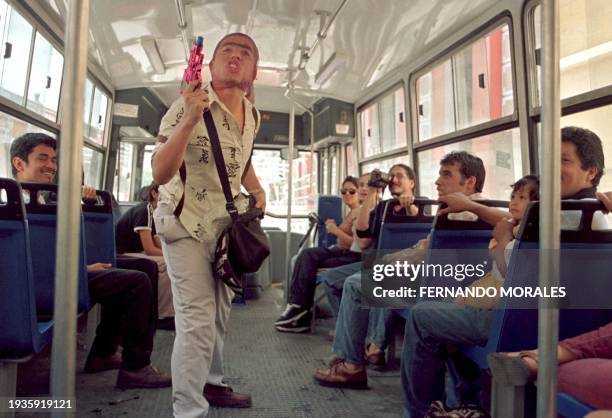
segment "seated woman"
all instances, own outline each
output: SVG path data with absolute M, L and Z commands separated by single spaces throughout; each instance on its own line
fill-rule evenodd
M 563 340 L 558 344 L 557 353 L 559 366 L 558 371 L 558 388 L 560 392 L 564 392 L 595 408 L 612 409 L 612 400 L 609 389 L 612 385 L 612 322 L 596 330 Z M 538 354 L 537 350 L 514 353 L 494 353 L 489 356 L 489 364 L 494 377 L 501 385 L 522 385 L 536 378 L 538 363 Z
M 116 254 L 121 254 L 151 259 L 157 263 L 159 275 L 157 298 L 158 304 L 158 328 L 174 330 L 174 312 L 171 287 L 159 239 L 155 231 L 155 226 L 153 222 L 152 212 L 157 205 L 158 187 L 155 183 L 141 189 L 140 196 L 143 201 L 123 214 L 116 225 Z
M 367 192 L 367 178 L 362 182 L 366 185 L 360 188 L 360 180 L 350 176 L 343 181 L 341 191 L 344 203 L 351 209 L 341 224 L 337 226 L 333 218 L 325 221 L 327 232 L 337 236 L 337 245 L 330 248 L 313 247 L 303 250 L 297 258 L 293 272 L 287 307 L 283 314 L 275 322 L 275 328 L 281 332 L 292 332 L 296 333 L 309 331 L 311 324 L 311 309 L 314 302 L 314 296 L 316 285 L 316 276 L 318 268 L 330 268 L 359 261 L 361 257 L 360 248 L 354 236 L 355 232 L 354 222 L 358 215 L 360 206 Z M 365 174 L 362 178 L 369 176 Z

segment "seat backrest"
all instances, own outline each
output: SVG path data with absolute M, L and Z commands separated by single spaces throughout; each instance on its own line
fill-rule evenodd
M 390 211 L 390 203 L 385 211 L 377 244 L 377 250 L 384 252 L 389 252 L 389 250 L 398 250 L 408 248 L 414 245 L 420 240 L 426 238 L 432 229 L 434 217 L 429 215 L 424 215 L 424 208 L 429 205 L 437 204 L 437 201 L 425 199 L 416 199 L 415 203 L 419 209 L 419 211 L 416 216 L 406 216 L 394 215 L 392 209 Z
M 569 299 L 562 303 L 559 315 L 559 338 L 563 339 L 593 330 L 612 321 L 612 305 L 609 296 L 612 292 L 612 269 L 609 261 L 612 256 L 612 230 L 604 231 L 592 231 L 591 224 L 593 213 L 605 209 L 602 203 L 595 201 L 563 201 L 561 210 L 581 211 L 583 219 L 589 220 L 581 223 L 578 230 L 561 230 L 560 279 L 560 286 L 564 286 Z M 525 300 L 503 298 L 494 318 L 487 348 L 488 351 L 513 351 L 537 346 L 538 320 L 538 312 L 533 301 L 528 307 Z M 509 261 L 504 287 L 538 287 L 539 259 L 539 220 L 539 203 L 530 204 Z M 567 308 L 569 303 L 573 309 Z
M 11 179 L 0 178 L 0 189 L 6 196 L 6 201 L 0 203 L 0 269 L 0 338 L 0 359 L 12 359 L 21 358 L 40 350 L 37 328 L 35 300 L 29 240 L 28 222 L 22 198 L 22 192 L 18 183 Z
M 28 218 L 33 274 L 35 289 L 37 312 L 39 316 L 49 316 L 53 314 L 55 279 L 55 271 L 57 228 L 57 204 L 47 197 L 46 203 L 37 197 L 46 194 L 51 197 L 57 194 L 57 186 L 52 184 L 21 183 L 22 188 L 28 192 L 30 197 L 25 206 Z M 81 215 L 79 255 L 79 267 L 78 312 L 87 311 L 90 307 L 87 273 L 83 218 Z
M 426 258 L 426 264 L 446 265 L 469 264 L 474 265 L 485 264 L 487 271 L 491 268 L 491 261 L 488 252 L 488 246 L 492 236 L 493 226 L 479 219 L 474 220 L 450 219 L 448 214 L 435 217 Z M 460 283 L 451 277 L 433 274 L 424 278 L 422 283 L 426 286 L 433 282 L 438 286 L 464 286 L 469 284 L 470 279 Z M 479 203 L 492 207 L 507 208 L 509 202 L 492 200 L 479 200 Z
M 97 191 L 98 201 L 95 203 L 84 203 L 82 207 L 84 219 L 84 225 L 85 229 L 84 233 L 87 259 L 87 264 L 91 264 L 99 262 L 112 264 L 116 268 L 116 255 L 115 228 L 111 195 L 108 191 Z
M 318 221 L 317 229 L 318 233 L 317 246 L 326 248 L 336 243 L 336 236 L 332 234 L 328 234 L 325 227 L 325 221 L 328 219 L 334 219 L 338 225 L 342 222 L 342 198 L 334 195 L 322 195 L 318 197 L 317 209 Z

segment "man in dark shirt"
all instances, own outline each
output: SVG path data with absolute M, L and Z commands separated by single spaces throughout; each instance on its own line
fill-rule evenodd
M 120 254 L 149 259 L 157 263 L 158 271 L 158 285 L 157 300 L 159 321 L 158 328 L 174 330 L 174 313 L 171 286 L 159 239 L 156 234 L 152 213 L 157 206 L 158 194 L 158 185 L 154 184 L 143 188 L 139 195 L 143 201 L 130 209 L 122 215 L 116 226 L 116 252 Z

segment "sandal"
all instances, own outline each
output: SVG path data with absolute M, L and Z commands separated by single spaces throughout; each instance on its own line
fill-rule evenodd
M 522 351 L 516 356 L 511 356 L 506 353 L 490 353 L 488 357 L 488 361 L 491 373 L 496 382 L 504 386 L 523 386 L 532 381 L 535 380 L 536 374 L 523 359 L 528 358 L 533 359 L 537 365 L 538 359 L 537 354 L 532 351 Z

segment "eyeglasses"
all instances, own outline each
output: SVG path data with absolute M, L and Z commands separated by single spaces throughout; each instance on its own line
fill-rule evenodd
M 357 191 L 354 189 L 341 189 L 341 194 L 344 195 L 347 193 L 351 194 L 349 195 L 354 195 Z

